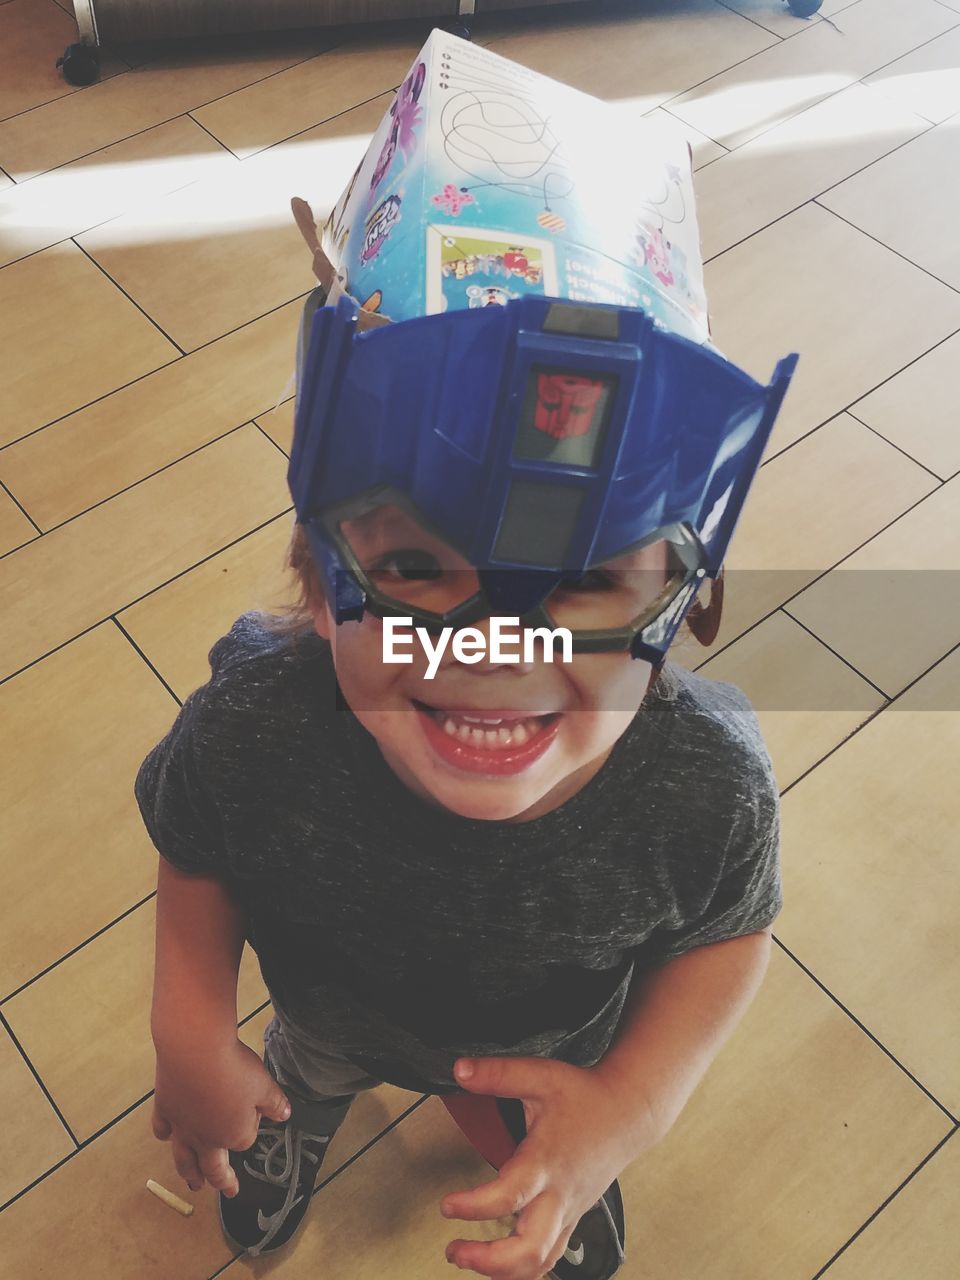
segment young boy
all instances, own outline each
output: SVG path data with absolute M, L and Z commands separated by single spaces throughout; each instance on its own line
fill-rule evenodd
M 630 308 L 530 296 L 366 329 L 354 299 L 315 293 L 306 305 L 290 483 L 298 513 L 290 555 L 303 595 L 285 621 L 246 613 L 210 651 L 211 680 L 187 699 L 171 731 L 141 765 L 135 794 L 160 854 L 153 1033 L 157 1051 L 154 1127 L 190 1188 L 216 1187 L 227 1239 L 250 1254 L 278 1249 L 302 1223 L 327 1145 L 357 1093 L 381 1082 L 439 1095 L 499 1176 L 480 1188 L 444 1198 L 444 1214 L 469 1221 L 519 1214 L 512 1236 L 493 1242 L 452 1240 L 448 1260 L 500 1280 L 609 1280 L 623 1260 L 625 1233 L 617 1173 L 665 1135 L 761 983 L 780 900 L 777 787 L 752 709 L 739 690 L 663 664 L 683 619 L 704 644 L 716 635 L 721 592 L 715 580 L 708 609 L 693 601 L 705 576 L 715 578 L 793 368 L 785 361 L 765 388 L 710 351 Z M 245 938 L 255 947 L 274 1009 L 262 1061 L 236 1038 L 236 974 Z M 517 630 L 514 647 L 494 648 L 496 624 L 507 619 Z

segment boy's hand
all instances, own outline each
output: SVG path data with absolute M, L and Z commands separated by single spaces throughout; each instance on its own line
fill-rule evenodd
M 484 1220 L 519 1214 L 512 1236 L 490 1242 L 453 1240 L 446 1249 L 447 1261 L 498 1280 L 535 1280 L 553 1267 L 564 1251 L 575 1226 L 628 1163 L 665 1136 L 638 1086 L 629 1098 L 595 1068 L 580 1068 L 545 1057 L 458 1059 L 456 1079 L 470 1093 L 522 1099 L 528 1134 L 494 1179 L 474 1189 L 445 1196 L 440 1207 L 444 1216 L 469 1220 Z M 460 1074 L 465 1063 L 474 1069 L 467 1079 Z
M 233 1197 L 239 1189 L 237 1178 L 229 1162 L 228 1150 L 245 1150 L 255 1142 L 261 1115 L 282 1122 L 290 1116 L 290 1103 L 257 1054 L 237 1039 L 218 1045 L 185 1045 L 181 1048 L 158 1050 L 152 1126 L 156 1138 L 171 1141 L 175 1167 L 192 1191 L 201 1189 L 205 1179 L 210 1186 Z

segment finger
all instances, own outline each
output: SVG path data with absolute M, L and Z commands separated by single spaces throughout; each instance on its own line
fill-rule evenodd
M 510 1236 L 490 1242 L 455 1240 L 446 1249 L 447 1260 L 462 1268 L 473 1270 L 483 1275 L 512 1280 L 538 1280 L 563 1251 L 562 1247 L 554 1257 L 557 1240 L 563 1228 L 563 1220 L 558 1197 L 554 1194 L 542 1194 L 520 1216 Z
M 152 1112 L 151 1123 L 154 1136 L 159 1140 L 168 1140 L 171 1136 L 172 1132 L 172 1128 L 170 1124 L 159 1110 L 154 1101 Z
M 272 1083 L 265 1096 L 258 1105 L 258 1110 L 262 1115 L 279 1122 L 289 1119 L 291 1112 L 291 1103 L 278 1085 Z
M 200 1170 L 194 1150 L 190 1147 L 178 1136 L 174 1135 L 172 1139 L 172 1155 L 177 1172 L 184 1180 L 190 1189 L 196 1191 L 200 1190 L 203 1185 L 203 1176 Z
M 199 1163 L 202 1173 L 212 1187 L 232 1198 L 239 1192 L 239 1182 L 230 1164 L 227 1150 L 223 1148 L 209 1148 L 199 1154 Z
M 441 1211 L 445 1217 L 471 1221 L 497 1218 L 520 1212 L 542 1191 L 546 1183 L 547 1174 L 536 1158 L 536 1151 L 531 1139 L 526 1139 L 512 1157 L 502 1165 L 496 1178 L 475 1188 L 445 1196 L 441 1203 Z

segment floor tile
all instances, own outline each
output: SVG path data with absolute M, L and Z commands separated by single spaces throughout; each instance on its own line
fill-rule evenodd
M 134 1110 L 0 1215 L 0 1250 L 11 1275 L 28 1277 L 63 1274 L 64 1241 L 70 1241 L 69 1273 L 71 1280 L 111 1280 L 135 1276 L 139 1280 L 206 1280 L 233 1257 L 218 1223 L 216 1194 L 207 1188 L 197 1194 L 188 1191 L 175 1171 L 168 1143 L 159 1143 L 151 1134 L 149 1101 Z M 330 1145 L 323 1170 L 333 1172 L 416 1101 L 416 1095 L 387 1085 L 360 1095 Z M 194 1214 L 184 1219 L 145 1189 L 149 1177 L 196 1205 Z M 226 1274 L 248 1275 L 249 1262 Z
M 954 28 L 866 78 L 866 83 L 889 97 L 904 109 L 918 114 L 935 123 L 940 123 L 960 110 L 960 28 Z
M 648 118 L 656 122 L 661 126 L 679 130 L 681 135 L 692 147 L 693 157 L 693 167 L 695 171 L 726 154 L 725 149 L 712 140 L 670 114 L 662 108 L 659 107 L 648 113 Z
M 801 18 L 794 14 L 782 0 L 721 0 L 725 5 L 768 30 L 785 38 L 795 35 L 804 30 L 813 23 L 821 21 L 822 17 L 835 15 L 856 0 L 826 0 L 817 14 L 808 19 Z
M 309 200 L 317 217 L 325 217 L 345 188 L 374 131 L 390 104 L 390 95 L 385 95 L 297 138 L 244 161 L 227 181 L 204 181 L 157 201 L 152 210 L 120 218 L 79 238 L 79 242 L 124 289 L 186 350 L 194 349 L 307 292 L 313 286 L 310 257 L 290 214 L 289 199 L 298 194 Z
M 960 219 L 960 166 L 956 165 L 960 148 L 960 117 L 941 124 L 821 197 L 821 203 L 885 245 L 954 288 L 960 290 L 960 238 L 954 233 Z
M 927 122 L 861 85 L 855 85 L 798 114 L 708 166 L 696 179 L 697 211 L 704 259 L 710 258 L 800 205 L 929 127 Z
M 133 794 L 133 781 L 140 762 L 169 727 L 176 709 L 171 697 L 117 628 L 111 622 L 93 630 L 0 687 L 0 719 L 4 726 L 0 755 L 8 791 L 0 815 L 0 846 L 4 851 L 5 890 L 0 907 L 0 999 L 6 996 L 148 896 L 156 887 L 156 856 L 144 830 Z
M 211 177 L 224 167 L 238 163 L 192 121 L 182 116 L 39 177 L 15 186 L 0 199 L 0 267 L 99 224 L 202 177 Z
M 257 417 L 256 421 L 258 426 L 289 456 L 292 446 L 294 426 L 295 400 L 291 398 L 273 409 L 268 413 Z
M 827 1280 L 902 1280 L 907 1275 L 913 1280 L 938 1280 L 949 1275 L 960 1253 L 960 1138 L 955 1134 L 915 1177 L 850 1246 L 826 1273 Z
M 808 204 L 718 257 L 705 269 L 706 291 L 710 300 L 714 342 L 723 353 L 766 383 L 778 358 L 790 350 L 800 351 L 801 358 L 767 451 L 777 452 L 852 403 L 960 327 L 960 295 L 927 276 L 818 206 Z
M 34 527 L 12 499 L 5 492 L 0 492 L 0 556 L 37 536 Z
M 0 387 L 0 445 L 5 444 L 104 395 L 177 357 L 178 351 L 72 242 L 68 241 L 0 270 L 0 343 L 8 373 Z M 57 377 L 51 377 L 51 360 L 56 362 Z
M 719 654 L 697 668 L 699 674 L 736 685 L 746 693 L 755 708 L 773 763 L 778 785 L 782 791 L 827 754 L 886 702 L 882 695 L 793 620 L 779 610 Z
M 81 1143 L 154 1088 L 155 1057 L 148 1020 L 153 986 L 156 905 L 151 899 L 2 1006 L 5 1018 Z M 246 947 L 240 973 L 237 1011 L 243 1019 L 268 1000 L 253 952 Z
M 293 526 L 292 512 L 276 519 L 118 614 L 119 620 L 156 669 L 182 699 L 211 677 L 207 656 L 214 642 L 228 631 L 237 617 L 248 610 L 270 610 L 294 599 L 293 580 L 284 567 Z
M 887 693 L 894 696 L 960 641 L 960 476 L 939 488 L 835 569 L 790 602 L 787 610 Z M 960 685 L 952 705 L 960 711 Z
M 244 423 L 274 405 L 294 364 L 300 305 L 294 302 L 161 369 L 0 452 L 0 477 L 43 530 L 57 525 Z
M 0 561 L 0 679 L 39 657 L 279 514 L 290 505 L 281 453 L 254 426 L 236 431 Z
M 957 25 L 956 15 L 933 0 L 914 0 L 907 6 L 899 0 L 859 0 L 834 18 L 838 30 L 826 22 L 811 23 L 807 28 L 670 102 L 668 109 L 727 147 L 738 146 Z
M 960 333 L 945 341 L 852 406 L 851 413 L 945 480 L 960 470 L 960 433 L 956 425 L 956 405 L 960 399 Z
M 422 44 L 422 39 L 410 37 L 378 40 L 350 45 L 340 45 L 308 61 L 221 98 L 193 112 L 193 117 L 235 154 L 244 157 L 347 111 L 366 101 L 396 88 L 408 73 Z
M 776 946 L 764 988 L 666 1140 L 631 1164 L 620 1177 L 628 1218 L 626 1276 L 709 1276 L 711 1280 L 741 1280 L 745 1276 L 776 1275 L 779 1280 L 807 1280 L 951 1127 L 945 1117 Z M 319 1201 L 284 1269 L 290 1280 L 316 1276 L 320 1263 L 328 1280 L 374 1280 L 403 1259 L 404 1273 L 430 1280 L 449 1274 L 443 1248 L 454 1238 L 490 1239 L 507 1233 L 512 1221 L 465 1222 L 442 1219 L 437 1206 L 444 1193 L 488 1180 L 489 1173 L 436 1098 L 431 1098 L 319 1195 Z M 336 1245 L 344 1237 L 364 1243 L 348 1253 Z M 375 1191 L 389 1185 L 389 1200 Z
M 780 41 L 739 15 L 706 0 L 658 0 L 637 15 L 618 13 L 605 17 L 570 7 L 547 26 L 541 17 L 504 17 L 500 34 L 484 25 L 484 43 L 494 52 L 603 99 L 635 102 L 645 111 L 661 105 L 665 100 Z M 702 132 L 715 135 L 697 123 Z
M 64 80 L 55 63 L 67 45 L 76 40 L 76 23 L 51 0 L 11 0 L 0 8 L 0 46 L 4 51 L 5 76 L 0 83 L 0 120 L 28 111 L 49 100 L 77 95 L 77 88 Z M 110 76 L 126 68 L 114 58 L 104 58 L 103 75 Z M 0 148 L 0 163 L 4 162 Z
M 13 180 L 4 172 L 0 170 L 0 190 L 3 190 L 13 185 Z M 13 2 L 13 0 L 4 0 L 8 3 Z
M 95 151 L 182 114 L 311 56 L 325 45 L 321 39 L 305 47 L 302 36 L 265 40 L 262 50 L 251 49 L 243 57 L 230 50 L 198 51 L 190 45 L 113 79 L 104 79 L 67 101 L 52 102 L 0 125 L 0 165 L 17 179 L 30 177 Z M 46 37 L 42 57 L 54 77 L 53 60 L 62 50 L 58 42 Z M 41 0 L 16 0 L 36 6 Z M 60 15 L 65 26 L 74 26 Z M 70 89 L 59 81 L 64 93 Z
M 15 1195 L 52 1165 L 70 1153 L 74 1145 L 5 1028 L 0 1027 L 0 1117 L 4 1134 L 4 1158 L 0 1165 L 0 1206 Z
M 933 477 L 847 415 L 842 415 L 760 468 L 728 550 L 723 618 L 716 644 L 722 647 L 844 557 L 937 486 Z
M 955 1114 L 960 1106 L 960 1009 L 955 998 L 960 970 L 954 923 L 960 910 L 960 884 L 955 873 L 956 781 L 960 767 L 960 709 L 954 694 L 952 710 L 926 709 L 921 680 L 912 699 L 887 707 L 783 798 L 783 852 L 785 906 L 776 928 L 777 936 L 931 1093 Z M 934 708 L 960 686 L 960 649 L 930 674 Z

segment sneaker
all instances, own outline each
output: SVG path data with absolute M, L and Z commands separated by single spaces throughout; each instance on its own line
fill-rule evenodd
M 556 1280 L 609 1280 L 619 1269 L 624 1260 L 625 1230 L 623 1203 L 618 1181 L 614 1181 L 597 1203 L 582 1216 L 570 1238 L 567 1249 L 548 1274 Z
M 233 1198 L 219 1193 L 220 1222 L 225 1236 L 232 1246 L 252 1256 L 278 1249 L 287 1244 L 302 1223 L 331 1135 L 313 1135 L 295 1127 L 292 1120 L 282 1123 L 262 1118 L 256 1142 L 245 1151 L 229 1153 L 230 1162 L 237 1176 L 240 1191 Z

